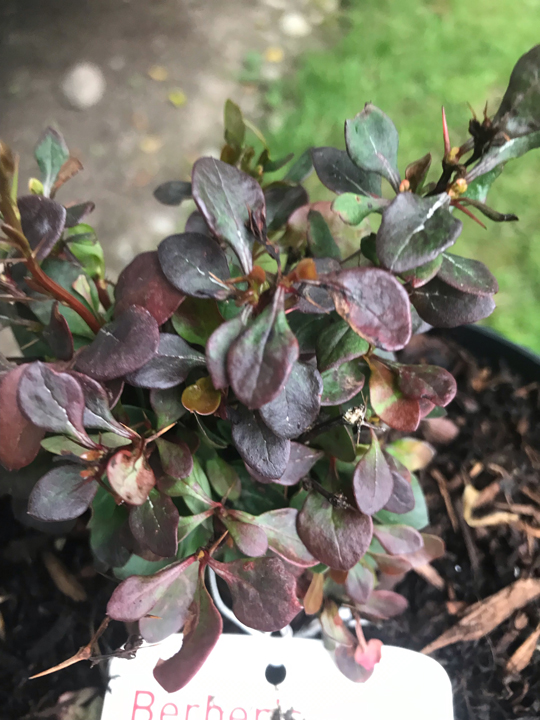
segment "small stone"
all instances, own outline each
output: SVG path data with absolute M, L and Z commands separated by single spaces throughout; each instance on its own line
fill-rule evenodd
M 148 71 L 148 76 L 155 81 L 160 82 L 164 82 L 168 77 L 168 70 L 164 66 L 156 65 L 151 66 Z
M 70 69 L 64 77 L 61 85 L 61 89 L 68 102 L 75 108 L 81 110 L 87 109 L 99 103 L 105 93 L 106 85 L 104 74 L 98 66 L 92 63 L 85 62 L 77 64 Z
M 280 29 L 286 36 L 298 38 L 308 36 L 311 32 L 311 27 L 305 16 L 300 13 L 294 12 L 290 12 L 282 15 L 280 22 Z

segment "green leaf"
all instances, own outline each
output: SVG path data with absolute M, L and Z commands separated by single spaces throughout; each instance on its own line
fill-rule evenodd
M 308 242 L 314 257 L 326 258 L 327 257 L 341 260 L 341 253 L 322 214 L 315 210 L 310 210 L 308 214 L 308 220 L 309 224 L 308 233 Z
M 411 484 L 415 499 L 415 506 L 413 510 L 407 513 L 401 514 L 397 514 L 382 510 L 375 515 L 375 519 L 386 525 L 406 525 L 418 530 L 420 530 L 429 525 L 429 516 L 424 494 L 418 480 L 415 475 L 412 475 Z
M 365 380 L 365 365 L 357 359 L 345 362 L 330 368 L 322 373 L 323 389 L 321 400 L 321 405 L 326 406 L 339 405 L 350 400 L 362 390 Z
M 502 145 L 491 147 L 478 163 L 467 175 L 465 179 L 468 184 L 480 177 L 490 172 L 503 163 L 522 156 L 531 150 L 540 147 L 540 131 L 536 131 L 524 136 L 514 138 Z
M 397 168 L 397 156 L 399 140 L 397 131 L 392 121 L 378 108 L 368 102 L 364 108 L 354 119 L 345 121 L 345 136 L 347 151 L 354 163 L 363 170 L 377 173 L 388 180 L 397 193 L 400 183 L 400 177 Z
M 174 483 L 162 488 L 162 491 L 173 497 L 183 497 L 184 501 L 192 513 L 201 513 L 208 509 L 208 507 L 214 504 L 211 498 L 211 489 L 209 481 L 200 464 L 197 458 L 193 456 L 193 468 L 190 474 L 185 478 L 176 478 Z
M 303 182 L 310 174 L 313 169 L 313 164 L 311 152 L 311 148 L 307 148 L 297 159 L 289 169 L 284 178 L 285 181 L 294 184 Z
M 157 424 L 156 429 L 160 429 L 167 426 L 181 418 L 186 412 L 181 400 L 182 388 L 177 387 L 164 390 L 154 389 L 150 391 L 150 403 L 157 417 Z
M 48 197 L 60 170 L 63 165 L 69 158 L 69 151 L 62 135 L 52 128 L 48 127 L 40 139 L 34 151 L 34 154 L 40 169 L 44 195 Z
M 224 114 L 225 142 L 239 152 L 243 146 L 245 135 L 245 126 L 241 110 L 239 106 L 227 98 L 224 109 Z
M 216 329 L 220 326 L 223 321 L 215 301 L 190 297 L 186 298 L 171 318 L 174 329 L 182 338 L 188 342 L 204 346 L 209 338 Z
M 99 487 L 92 505 L 92 516 L 88 524 L 90 532 L 90 546 L 96 558 L 103 563 L 114 568 L 123 566 L 129 561 L 130 553 L 122 541 L 121 533 L 128 520 L 128 513 L 126 507 L 117 505 L 112 495 L 102 487 Z
M 282 488 L 273 484 L 261 484 L 253 480 L 250 476 L 242 462 L 238 462 L 233 466 L 236 470 L 240 478 L 242 486 L 240 498 L 235 503 L 236 507 L 249 513 L 254 515 L 258 515 L 279 508 L 287 507 L 287 500 L 284 498 Z
M 357 334 L 348 324 L 345 320 L 340 318 L 319 334 L 316 350 L 318 368 L 322 372 L 346 362 L 360 357 L 367 353 L 370 347 L 368 342 Z
M 209 480 L 213 488 L 219 497 L 225 497 L 231 501 L 237 500 L 240 496 L 242 487 L 240 479 L 235 469 L 223 459 L 217 455 L 206 462 L 206 472 Z
M 319 435 L 314 439 L 313 444 L 318 447 L 322 448 L 327 454 L 345 462 L 353 462 L 356 457 L 355 445 L 349 428 L 343 425 L 339 425 Z
M 503 171 L 503 165 L 498 165 L 492 170 L 482 175 L 468 184 L 467 189 L 463 195 L 463 197 L 485 202 L 489 191 L 493 183 Z
M 408 192 L 399 194 L 383 212 L 381 225 L 377 234 L 377 255 L 383 265 L 393 272 L 401 273 L 433 260 L 444 250 L 454 244 L 462 229 L 462 223 L 451 214 L 448 209 L 450 198 L 446 193 L 430 198 L 423 198 Z
M 315 170 L 322 184 L 337 194 L 347 193 L 376 196 L 381 196 L 381 179 L 379 175 L 374 173 L 365 173 L 352 162 L 347 152 L 330 147 L 312 148 L 312 157 Z
M 437 275 L 443 262 L 444 252 L 433 260 L 428 262 L 413 269 L 400 273 L 400 277 L 413 288 L 417 288 L 423 286 Z
M 381 212 L 387 206 L 389 201 L 385 199 L 362 196 L 351 193 L 344 193 L 336 198 L 332 204 L 332 210 L 338 214 L 343 221 L 347 224 L 355 226 L 360 224 L 369 214 L 376 212 Z
M 160 570 L 172 564 L 170 559 L 166 559 L 157 561 L 152 561 L 146 560 L 138 555 L 132 554 L 127 562 L 121 567 L 114 567 L 114 576 L 120 580 L 124 580 L 129 577 L 134 576 L 149 576 L 153 575 Z
M 94 233 L 92 238 L 86 237 L 87 231 L 79 239 L 76 234 L 69 243 L 69 249 L 81 264 L 82 267 L 89 277 L 94 279 L 103 280 L 105 276 L 105 262 L 103 249 Z M 80 228 L 88 228 L 92 230 L 91 226 L 79 225 L 68 232 L 72 232 Z

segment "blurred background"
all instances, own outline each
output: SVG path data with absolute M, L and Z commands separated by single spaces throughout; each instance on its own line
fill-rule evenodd
M 97 207 L 90 219 L 105 249 L 112 279 L 140 251 L 154 248 L 162 238 L 180 228 L 191 207 L 167 208 L 153 200 L 152 189 L 165 180 L 188 179 L 192 162 L 202 154 L 218 154 L 222 138 L 222 107 L 228 96 L 241 106 L 246 117 L 264 132 L 274 158 L 315 145 L 343 146 L 343 121 L 359 112 L 369 100 L 391 115 L 400 133 L 400 169 L 429 151 L 435 155 L 431 180 L 437 175 L 442 152 L 440 108 L 444 103 L 454 146 L 466 140 L 471 105 L 480 117 L 486 100 L 491 114 L 496 110 L 517 58 L 539 41 L 540 0 L 475 0 L 256 0 L 0 0 L 0 136 L 21 154 L 21 188 L 36 171 L 31 151 L 45 126 L 53 125 L 62 131 L 73 154 L 81 160 L 85 169 L 58 197 L 63 202 L 93 200 Z M 521 222 L 480 227 L 466 218 L 456 252 L 484 260 L 500 281 L 497 309 L 488 323 L 513 340 L 540 352 L 540 152 L 533 153 L 508 165 L 490 193 L 489 202 L 497 211 L 517 213 Z M 312 176 L 307 185 L 314 199 L 324 198 L 324 190 Z

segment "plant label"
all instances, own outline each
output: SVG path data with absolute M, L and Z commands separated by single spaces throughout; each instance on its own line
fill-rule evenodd
M 152 672 L 159 659 L 166 659 L 178 651 L 182 641 L 180 635 L 174 635 L 156 645 L 143 645 L 132 660 L 114 658 L 110 665 L 110 683 L 105 698 L 102 720 L 165 720 L 172 717 L 181 720 L 354 720 L 391 720 L 453 720 L 451 683 L 443 667 L 431 658 L 403 648 L 383 646 L 381 660 L 370 679 L 364 684 L 353 683 L 340 673 L 320 640 L 294 638 L 274 638 L 267 636 L 222 635 L 201 670 L 182 690 L 168 694 L 154 679 Z

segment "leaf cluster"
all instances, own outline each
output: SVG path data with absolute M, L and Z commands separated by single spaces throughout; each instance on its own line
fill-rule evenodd
M 440 366 L 402 364 L 398 356 L 415 332 L 479 321 L 493 311 L 497 282 L 483 264 L 448 252 L 464 227 L 457 214 L 475 209 L 494 221 L 512 220 L 485 205 L 487 193 L 506 161 L 540 144 L 539 47 L 520 58 L 496 116 L 470 123 L 471 140 L 453 149 L 443 123 L 445 151 L 440 179 L 427 183 L 430 154 L 406 166 L 403 179 L 398 168 L 398 132 L 390 119 L 371 103 L 345 124 L 345 149 L 311 148 L 298 158 L 272 158 L 267 147 L 256 153 L 239 107 L 228 101 L 225 110 L 225 144 L 220 159 L 205 157 L 195 161 L 190 180 L 171 180 L 155 190 L 156 199 L 168 205 L 195 203 L 184 232 L 165 237 L 156 250 L 140 254 L 124 269 L 115 285 L 106 279 L 103 254 L 94 230 L 84 222 L 94 203 L 61 204 L 55 194 L 81 167 L 57 131 L 48 128 L 35 149 L 42 178 L 30 180 L 30 195 L 17 194 L 17 160 L 5 145 L 0 148 L 0 211 L 2 215 L 0 323 L 11 326 L 23 352 L 23 359 L 0 358 L 0 462 L 4 468 L 1 488 L 30 487 L 27 513 L 41 521 L 69 523 L 88 512 L 91 547 L 101 567 L 110 567 L 121 581 L 108 604 L 110 618 L 139 624 L 141 635 L 152 643 L 184 628 L 181 652 L 156 666 L 155 677 L 170 692 L 181 688 L 198 671 L 222 631 L 222 621 L 204 582 L 209 567 L 229 586 L 234 612 L 243 624 L 267 632 L 285 627 L 303 607 L 307 614 L 321 610 L 324 634 L 342 671 L 357 682 L 367 679 L 381 650 L 343 627 L 334 602 L 346 602 L 358 614 L 380 620 L 404 610 L 404 598 L 379 586 L 445 552 L 440 539 L 421 532 L 430 522 L 415 473 L 433 452 L 424 442 L 408 437 L 425 417 L 441 414 L 457 392 L 453 376 Z M 336 198 L 312 204 L 302 183 L 312 170 Z M 378 232 L 371 232 L 368 216 L 380 214 Z M 382 194 L 385 181 L 394 195 Z

